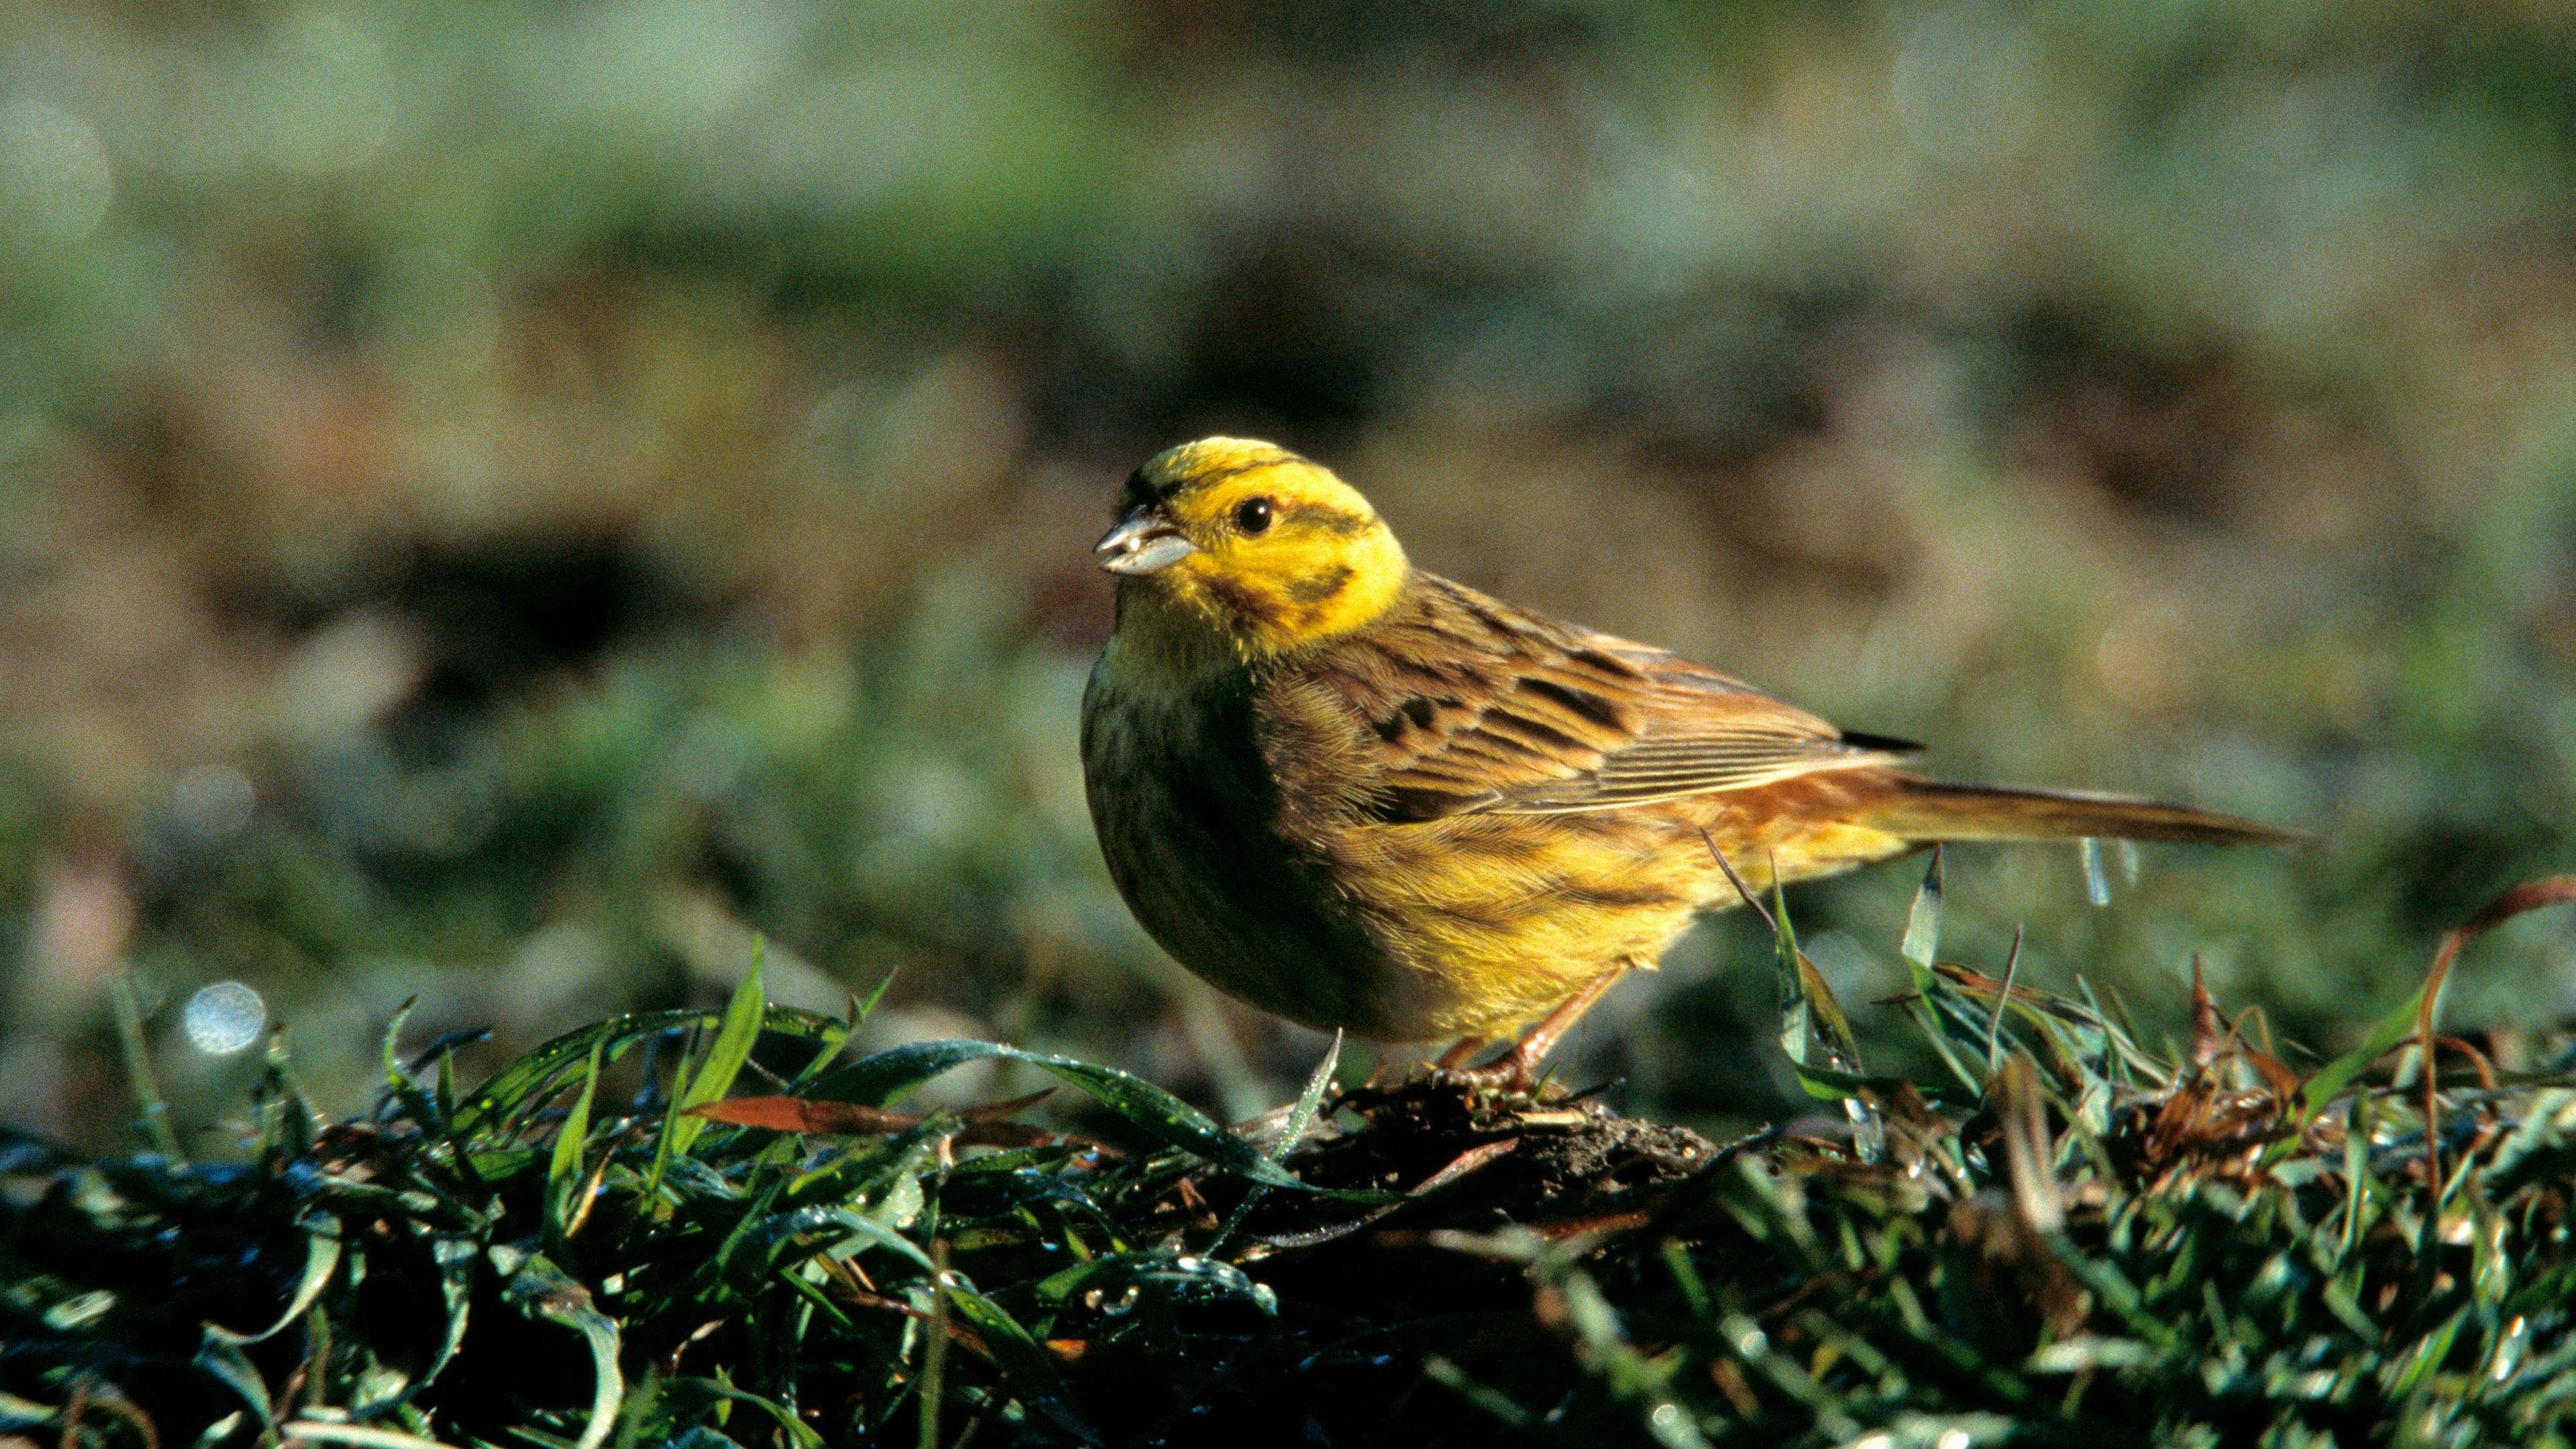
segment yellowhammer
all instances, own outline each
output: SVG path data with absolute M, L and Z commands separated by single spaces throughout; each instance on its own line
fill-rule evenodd
M 1544 1016 L 1486 1075 L 1525 1086 L 1552 1041 L 1629 967 L 1651 966 L 1697 912 L 1737 903 L 1711 843 L 1758 889 L 1847 870 L 1940 841 L 2106 838 L 2200 842 L 2285 842 L 2294 836 L 2240 819 L 2140 799 L 1938 783 L 1893 768 L 1916 745 L 1852 732 L 1674 654 L 1525 611 L 1416 568 L 1364 497 L 1324 468 L 1267 443 L 1218 437 L 1167 449 L 1134 472 L 1097 557 L 1118 579 L 1116 630 L 1089 678 L 1081 728 L 1089 804 L 1113 879 L 1148 932 L 1181 963 L 1227 992 L 1299 1023 L 1393 1041 L 1459 1038 L 1443 1065 Z

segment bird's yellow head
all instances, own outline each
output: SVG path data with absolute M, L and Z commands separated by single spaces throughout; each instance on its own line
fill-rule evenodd
M 1137 595 L 1179 606 L 1178 612 L 1210 626 L 1246 660 L 1274 656 L 1362 627 L 1393 604 L 1407 581 L 1408 563 L 1394 535 L 1363 496 L 1328 470 L 1268 443 L 1214 436 L 1171 448 L 1146 461 L 1125 483 L 1118 521 L 1096 548 L 1102 568 L 1121 577 L 1122 608 Z

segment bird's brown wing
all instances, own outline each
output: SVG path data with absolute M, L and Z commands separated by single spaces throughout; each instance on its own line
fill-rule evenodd
M 1398 614 L 1335 654 L 1329 686 L 1365 717 L 1378 772 L 1369 814 L 1386 822 L 1423 821 L 1469 812 L 1560 813 L 1609 809 L 1761 785 L 1814 772 L 1886 763 L 1918 748 L 1905 742 L 1846 733 L 1819 717 L 1669 653 L 1532 614 L 1438 578 L 1423 576 Z

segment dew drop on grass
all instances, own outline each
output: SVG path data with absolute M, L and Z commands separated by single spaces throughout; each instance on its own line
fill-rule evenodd
M 268 1019 L 264 1002 L 256 991 L 239 981 L 227 980 L 209 984 L 191 995 L 183 1009 L 182 1024 L 189 1041 L 201 1052 L 219 1056 L 236 1054 L 256 1042 Z
M 2110 904 L 2111 896 L 2099 840 L 2087 836 L 2078 843 L 2085 874 L 2087 899 L 2095 908 L 2104 908 Z

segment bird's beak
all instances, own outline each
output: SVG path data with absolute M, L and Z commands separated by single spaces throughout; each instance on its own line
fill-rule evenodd
M 1104 535 L 1094 548 L 1101 569 L 1122 576 L 1145 576 L 1166 569 L 1194 551 L 1194 547 L 1167 519 L 1143 507 L 1125 517 Z

